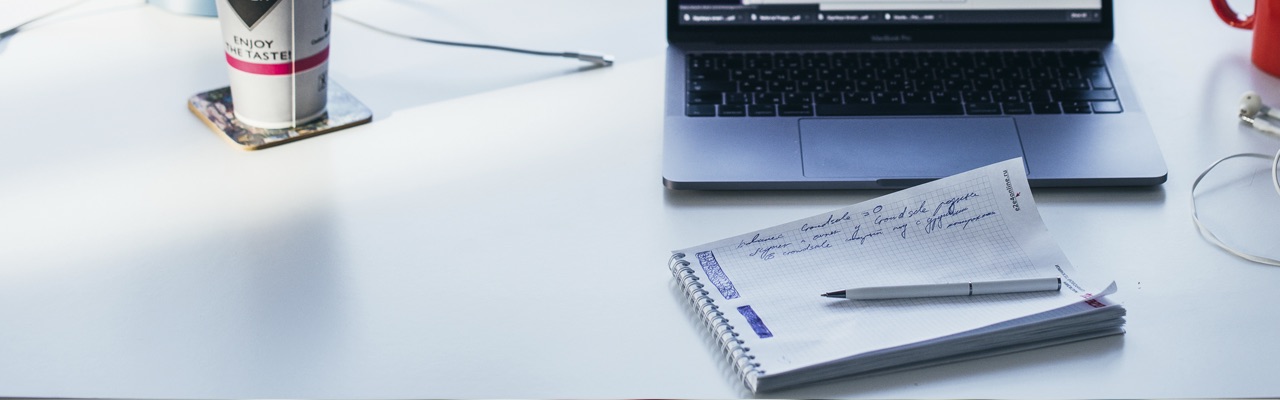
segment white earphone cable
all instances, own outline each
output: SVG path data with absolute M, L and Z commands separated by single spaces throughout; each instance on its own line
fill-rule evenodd
M 1280 151 L 1273 157 L 1258 153 L 1244 153 L 1231 155 L 1215 161 L 1196 178 L 1191 188 L 1190 195 L 1193 221 L 1202 237 L 1216 246 L 1230 253 L 1246 260 L 1267 265 L 1280 266 L 1280 260 L 1248 253 L 1234 248 L 1228 245 L 1220 239 L 1200 221 L 1196 203 L 1196 190 L 1201 181 L 1218 165 L 1230 159 L 1243 157 L 1267 159 L 1271 159 L 1271 170 L 1272 184 L 1278 195 L 1280 195 Z

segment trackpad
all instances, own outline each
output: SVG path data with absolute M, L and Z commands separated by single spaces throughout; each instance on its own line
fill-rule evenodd
M 834 178 L 895 179 L 910 180 L 939 178 L 1023 155 L 1016 127 L 1012 118 L 996 117 L 992 118 L 884 118 L 862 119 L 803 119 L 799 121 L 804 174 L 809 177 Z

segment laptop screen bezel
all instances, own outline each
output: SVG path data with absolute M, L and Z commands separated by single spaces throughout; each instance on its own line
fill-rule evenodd
M 682 25 L 679 20 L 679 0 L 667 0 L 667 38 L 669 43 L 729 43 L 752 44 L 787 43 L 819 43 L 868 44 L 884 42 L 884 38 L 896 38 L 899 42 L 922 43 L 1035 42 L 1086 41 L 1111 41 L 1114 37 L 1113 8 L 1112 0 L 1102 0 L 1101 21 L 1097 23 L 982 24 L 890 25 L 865 26 L 767 25 L 720 25 L 716 26 L 700 25 Z

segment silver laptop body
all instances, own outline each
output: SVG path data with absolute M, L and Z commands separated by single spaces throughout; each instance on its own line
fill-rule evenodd
M 793 0 L 668 0 L 663 180 L 670 189 L 868 189 L 901 188 L 1015 157 L 1023 157 L 1033 187 L 1154 186 L 1166 181 L 1167 170 L 1148 121 L 1126 76 L 1123 62 L 1111 44 L 1114 20 L 1111 0 L 948 0 L 903 2 L 855 0 L 816 3 Z

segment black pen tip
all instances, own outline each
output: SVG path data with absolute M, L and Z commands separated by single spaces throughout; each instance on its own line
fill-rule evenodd
M 836 298 L 844 298 L 845 296 L 845 291 L 837 291 L 833 292 L 830 292 L 822 294 L 823 297 Z

